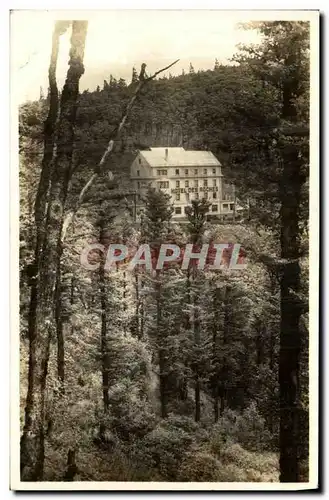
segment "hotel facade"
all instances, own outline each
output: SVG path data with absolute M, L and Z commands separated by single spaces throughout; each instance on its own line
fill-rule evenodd
M 133 188 L 136 193 L 136 216 L 138 217 L 143 207 L 143 199 L 149 187 L 161 190 L 170 195 L 174 210 L 173 219 L 186 219 L 185 212 L 192 200 L 206 199 L 210 205 L 208 214 L 220 220 L 231 219 L 235 218 L 236 206 L 234 188 L 233 184 L 226 184 L 223 179 L 221 164 L 210 151 L 189 151 L 181 147 L 167 148 L 155 147 L 148 150 L 140 150 L 132 164 L 130 174 Z

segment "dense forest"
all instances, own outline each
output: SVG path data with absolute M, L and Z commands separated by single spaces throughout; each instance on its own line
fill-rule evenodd
M 261 45 L 240 48 L 230 66 L 214 61 L 214 69 L 200 72 L 192 66 L 181 76 L 147 76 L 147 69 L 133 68 L 131 81 L 117 80 L 110 75 L 97 89 L 79 92 L 79 79 L 86 70 L 83 65 L 84 45 L 88 33 L 87 22 L 55 23 L 49 70 L 49 91 L 37 101 L 24 103 L 19 109 L 20 159 L 21 480 L 26 481 L 244 481 L 283 482 L 308 481 L 308 220 L 309 24 L 302 22 L 265 22 L 247 26 L 263 33 Z M 203 200 L 191 204 L 187 225 L 174 224 L 170 200 L 162 191 L 148 190 L 142 223 L 134 223 L 129 170 L 137 150 L 151 146 L 182 146 L 189 149 L 211 150 L 222 164 L 225 177 L 235 184 L 240 205 L 246 208 L 242 221 L 215 225 L 206 219 L 207 203 Z M 197 248 L 203 243 L 240 243 L 247 266 L 243 269 L 198 269 L 194 262 L 184 271 L 178 264 L 150 272 L 140 265 L 131 273 L 123 265 L 110 272 L 105 269 L 104 255 L 95 251 L 92 258 L 99 264 L 97 271 L 88 271 L 81 266 L 80 255 L 86 244 L 98 242 L 102 244 L 121 243 L 133 246 L 148 242 L 156 253 L 162 242 L 191 243 Z M 71 30 L 71 49 L 66 83 L 60 92 L 56 84 L 56 64 L 61 35 Z

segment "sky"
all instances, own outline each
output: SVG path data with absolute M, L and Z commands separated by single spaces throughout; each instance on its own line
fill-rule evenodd
M 238 28 L 239 19 L 232 12 L 218 11 L 195 11 L 183 10 L 177 11 L 145 10 L 123 11 L 85 11 L 81 17 L 89 20 L 84 60 L 85 71 L 80 84 L 82 90 L 88 88 L 92 90 L 105 79 L 109 79 L 110 74 L 117 78 L 122 77 L 129 80 L 133 65 L 138 70 L 142 62 L 146 62 L 149 74 L 179 58 L 180 62 L 169 71 L 173 74 L 180 74 L 183 68 L 188 71 L 190 61 L 196 70 L 213 68 L 215 58 L 226 64 L 237 50 L 236 46 L 240 43 L 258 43 L 259 37 L 256 32 Z M 14 11 L 11 16 L 11 62 L 12 78 L 19 102 L 39 97 L 40 85 L 47 92 L 47 74 L 50 56 L 53 25 L 55 18 L 70 18 L 67 13 L 57 16 L 55 11 Z M 57 76 L 59 85 L 63 85 L 67 68 L 69 49 L 69 33 L 61 37 Z

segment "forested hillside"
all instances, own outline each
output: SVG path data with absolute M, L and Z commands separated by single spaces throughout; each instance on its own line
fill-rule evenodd
M 199 72 L 190 66 L 188 73 L 173 77 L 158 76 L 142 85 L 138 67 L 133 69 L 131 81 L 115 80 L 111 75 L 96 89 L 78 93 L 79 78 L 83 72 L 83 39 L 88 29 L 73 21 L 72 39 L 78 64 L 71 59 L 66 84 L 59 95 L 52 51 L 49 95 L 20 106 L 20 187 L 21 415 L 21 464 L 23 480 L 66 481 L 308 481 L 308 206 L 309 32 L 307 23 L 292 22 L 259 23 L 264 42 L 258 47 L 240 49 L 234 65 L 224 66 L 215 61 L 213 70 Z M 211 225 L 206 219 L 206 202 L 193 202 L 186 225 L 173 224 L 170 200 L 163 193 L 150 190 L 145 201 L 145 213 L 141 225 L 134 224 L 129 169 L 137 150 L 151 146 L 182 146 L 188 149 L 210 149 L 222 163 L 225 177 L 235 183 L 240 204 L 248 208 L 240 224 Z M 93 254 L 99 269 L 90 272 L 82 267 L 79 256 L 87 244 L 98 242 L 104 245 L 122 243 L 132 247 L 147 242 L 156 253 L 162 243 L 174 242 L 178 244 L 237 243 L 242 247 L 246 269 L 200 270 L 194 264 L 184 271 L 178 264 L 150 273 L 141 265 L 132 272 L 119 265 L 112 273 L 105 270 L 104 254 Z M 61 33 L 71 27 L 56 23 L 52 44 L 60 43 Z M 114 146 L 101 166 L 100 161 L 112 137 Z M 131 109 L 127 105 L 135 94 L 136 98 Z M 92 176 L 90 187 L 80 195 Z M 66 215 L 74 214 L 66 226 Z

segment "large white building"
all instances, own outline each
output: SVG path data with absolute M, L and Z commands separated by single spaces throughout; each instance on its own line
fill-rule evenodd
M 185 218 L 185 211 L 193 199 L 207 199 L 210 204 L 210 209 L 209 213 L 221 219 L 235 216 L 235 203 L 234 186 L 224 184 L 220 161 L 209 151 L 188 151 L 181 147 L 158 147 L 147 150 L 140 150 L 131 166 L 131 177 L 133 188 L 137 194 L 136 210 L 138 214 L 143 205 L 143 197 L 146 193 L 149 186 L 164 191 L 171 196 L 174 208 L 173 219 Z

